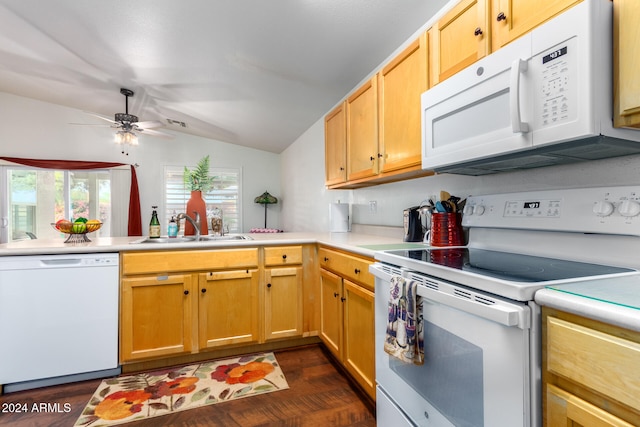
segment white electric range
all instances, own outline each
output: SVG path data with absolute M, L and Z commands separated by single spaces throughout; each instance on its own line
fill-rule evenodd
M 468 197 L 462 223 L 469 235 L 466 247 L 427 247 L 416 249 L 380 251 L 374 257 L 379 261 L 369 268 L 376 277 L 376 362 L 378 421 L 421 426 L 542 426 L 541 401 L 540 309 L 534 301 L 534 292 L 546 286 L 600 278 L 611 280 L 639 274 L 640 226 L 640 186 L 552 190 Z M 395 275 L 417 282 L 417 292 L 423 308 L 423 316 L 414 326 L 424 334 L 424 364 L 420 366 L 401 362 L 383 351 L 383 344 L 397 325 L 406 325 L 408 318 L 389 303 L 389 283 Z

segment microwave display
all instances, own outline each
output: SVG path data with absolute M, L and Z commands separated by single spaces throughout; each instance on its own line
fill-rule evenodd
M 565 46 L 550 53 L 542 57 L 542 63 L 545 64 L 548 62 L 558 58 L 564 55 L 566 55 L 568 50 L 566 46 Z

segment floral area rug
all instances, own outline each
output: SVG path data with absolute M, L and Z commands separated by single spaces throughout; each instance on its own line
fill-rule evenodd
M 192 365 L 136 374 L 103 380 L 73 427 L 88 426 L 92 427 L 117 425 L 140 419 L 154 417 L 245 397 L 290 388 L 279 366 L 273 353 L 262 353 L 229 359 L 210 361 Z

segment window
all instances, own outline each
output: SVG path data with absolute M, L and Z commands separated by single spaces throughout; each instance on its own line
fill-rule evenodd
M 95 233 L 96 237 L 110 236 L 111 214 L 111 178 L 109 170 L 73 171 L 53 170 L 24 167 L 5 167 L 3 177 L 0 182 L 6 190 L 6 199 L 1 201 L 4 223 L 8 232 L 0 240 L 5 241 L 13 241 L 34 238 L 57 238 L 61 233 L 57 231 L 50 225 L 60 219 L 76 219 L 80 217 L 100 220 L 103 224 L 102 228 Z
M 238 233 L 242 230 L 241 217 L 241 169 L 221 168 L 211 168 L 211 176 L 215 177 L 214 182 L 214 188 L 207 193 L 203 194 L 208 212 L 208 226 L 210 230 L 210 220 L 209 213 L 215 206 L 223 210 L 223 224 L 225 232 Z M 183 174 L 185 167 L 165 166 L 165 196 L 163 214 L 163 230 L 165 230 L 171 216 L 185 211 L 187 202 L 190 197 L 190 190 L 185 187 Z

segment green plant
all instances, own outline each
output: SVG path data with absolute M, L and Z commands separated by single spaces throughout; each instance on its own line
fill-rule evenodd
M 199 161 L 195 169 L 189 170 L 185 165 L 184 174 L 184 181 L 186 186 L 192 191 L 202 191 L 204 194 L 212 188 L 215 177 L 209 177 L 209 171 L 210 169 L 209 154 Z

